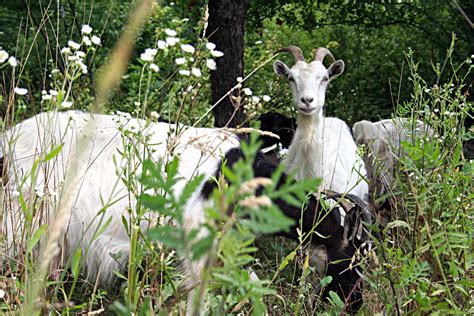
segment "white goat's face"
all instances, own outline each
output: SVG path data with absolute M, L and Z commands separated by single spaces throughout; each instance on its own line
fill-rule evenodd
M 341 60 L 335 61 L 327 70 L 321 61 L 313 61 L 309 64 L 303 61 L 297 61 L 295 65 L 290 69 L 287 65 L 277 59 L 274 64 L 274 69 L 276 73 L 286 78 L 290 85 L 292 92 L 294 105 L 300 114 L 305 115 L 310 115 L 317 114 L 322 110 L 325 103 L 325 99 L 326 89 L 329 82 L 331 80 L 343 72 L 345 63 Z

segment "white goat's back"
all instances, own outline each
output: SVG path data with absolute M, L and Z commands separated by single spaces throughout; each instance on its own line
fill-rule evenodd
M 126 264 L 130 247 L 128 234 L 122 222 L 122 216 L 129 220 L 129 210 L 134 213 L 135 199 L 121 179 L 127 164 L 139 164 L 136 158 L 126 160 L 123 156 L 124 148 L 137 139 L 126 137 L 122 130 L 140 131 L 149 137 L 145 144 L 138 143 L 134 144 L 140 153 L 149 150 L 154 161 L 160 158 L 167 159 L 173 155 L 180 157 L 179 174 L 183 177 L 173 188 L 174 194 L 179 195 L 186 182 L 196 174 L 205 174 L 207 178 L 214 173 L 220 160 L 220 155 L 238 144 L 237 138 L 231 133 L 218 129 L 178 127 L 168 123 L 150 123 L 140 120 L 109 115 L 92 115 L 75 111 L 58 113 L 52 112 L 39 114 L 17 125 L 5 134 L 2 140 L 3 151 L 8 160 L 9 180 L 5 192 L 10 205 L 6 207 L 2 225 L 6 232 L 6 246 L 9 253 L 14 252 L 22 241 L 25 217 L 18 200 L 19 190 L 25 198 L 30 208 L 34 200 L 40 198 L 44 203 L 36 210 L 32 232 L 43 224 L 54 220 L 61 199 L 70 198 L 74 199 L 63 227 L 64 241 L 60 248 L 69 259 L 77 248 L 82 248 L 89 278 L 93 282 L 97 277 L 102 284 L 109 284 L 113 277 L 113 271 L 122 270 Z M 202 221 L 203 208 L 198 189 L 185 207 L 186 224 L 190 227 L 197 225 Z M 50 160 L 41 162 L 34 176 L 37 180 L 32 184 L 32 168 L 36 161 L 48 153 L 59 144 L 63 144 L 60 154 Z M 63 192 L 66 175 L 74 175 L 76 192 Z M 143 221 L 141 225 L 145 230 L 149 221 Z M 101 226 L 104 231 L 96 234 Z M 175 133 L 176 128 L 183 130 Z
M 376 122 L 372 122 L 364 120 L 355 123 L 353 127 L 354 136 L 358 145 L 366 145 L 371 156 L 366 158 L 366 163 L 372 181 L 380 181 L 379 185 L 387 188 L 391 187 L 393 180 L 393 169 L 397 158 L 403 154 L 402 149 L 402 142 L 413 142 L 418 138 L 425 136 L 433 136 L 433 131 L 430 126 L 418 120 L 414 121 L 408 118 L 394 118 L 392 119 L 386 119 Z M 385 192 L 385 188 L 376 188 L 376 192 Z
M 429 126 L 418 120 L 414 122 L 407 118 L 395 118 L 393 119 L 385 119 L 374 123 L 365 120 L 355 123 L 353 129 L 354 134 L 357 144 L 369 144 L 378 139 L 386 142 L 394 154 L 398 155 L 401 147 L 401 142 L 413 142 L 415 138 L 423 136 L 429 136 L 433 134 L 432 130 Z M 378 147 L 373 147 L 373 151 L 377 153 L 381 151 Z

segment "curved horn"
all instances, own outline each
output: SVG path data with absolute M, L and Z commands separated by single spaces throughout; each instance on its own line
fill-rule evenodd
M 316 50 L 314 58 L 315 61 L 320 61 L 322 64 L 324 59 L 328 54 L 331 58 L 334 63 L 335 59 L 331 52 L 326 48 L 322 47 L 320 47 Z
M 302 51 L 299 47 L 292 45 L 285 47 L 280 49 L 275 52 L 275 54 L 282 52 L 290 52 L 293 56 L 295 58 L 295 62 L 302 61 L 304 61 L 304 56 Z

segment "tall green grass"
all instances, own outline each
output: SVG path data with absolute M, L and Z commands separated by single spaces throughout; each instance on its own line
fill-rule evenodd
M 121 155 L 127 163 L 117 168 L 131 195 L 141 197 L 129 208 L 137 210 L 123 224 L 130 237 L 131 245 L 127 271 L 116 272 L 119 286 L 105 290 L 87 282 L 81 269 L 83 254 L 79 249 L 71 259 L 65 262 L 57 280 L 48 279 L 47 264 L 35 253 L 42 237 L 52 235 L 46 228 L 28 229 L 13 258 L 1 249 L 0 288 L 0 310 L 4 313 L 51 312 L 65 314 L 112 311 L 121 314 L 184 314 L 187 289 L 183 287 L 183 273 L 179 267 L 183 254 L 197 258 L 210 251 L 213 257 L 205 269 L 205 282 L 196 285 L 210 314 L 239 313 L 261 315 L 265 313 L 279 315 L 340 314 L 344 307 L 343 299 L 333 295 L 329 300 L 323 300 L 314 290 L 314 269 L 308 260 L 310 253 L 303 243 L 270 237 L 255 239 L 256 234 L 271 233 L 289 226 L 275 207 L 254 199 L 254 204 L 245 204 L 237 217 L 229 216 L 227 210 L 234 204 L 253 197 L 253 192 L 239 192 L 240 188 L 253 178 L 250 162 L 257 148 L 256 143 L 244 148 L 245 157 L 233 171 L 225 169 L 224 174 L 233 181 L 230 185 L 217 178 L 218 188 L 212 197 L 214 207 L 207 210 L 205 226 L 211 234 L 194 241 L 182 228 L 182 207 L 196 183 L 189 183 L 184 197 L 174 197 L 169 193 L 176 178 L 177 162 L 173 160 L 159 162 L 168 170 L 167 177 L 160 173 L 142 145 L 148 142 L 139 129 L 131 131 L 124 128 L 121 132 L 127 142 Z M 455 48 L 453 40 L 444 63 L 432 66 L 439 79 L 434 83 L 427 83 L 418 75 L 416 63 L 408 53 L 412 97 L 399 104 L 395 115 L 423 120 L 435 130 L 434 137 L 403 144 L 406 154 L 396 163 L 394 192 L 388 197 L 394 206 L 391 221 L 383 230 L 373 226 L 375 250 L 367 254 L 364 291 L 365 301 L 361 314 L 375 313 L 400 314 L 405 313 L 474 314 L 473 291 L 473 209 L 472 162 L 464 159 L 461 142 L 472 137 L 474 132 L 463 124 L 472 112 L 472 103 L 468 98 L 469 85 L 468 78 L 472 78 L 472 58 L 461 65 L 452 65 L 451 54 Z M 55 71 L 54 62 L 44 71 L 52 76 L 43 83 L 46 93 L 41 94 L 38 86 L 25 95 L 15 93 L 14 87 L 26 87 L 22 80 L 28 71 L 2 64 L 2 71 L 13 71 L 11 88 L 2 98 L 9 115 L 3 126 L 10 126 L 24 115 L 33 115 L 32 104 L 40 104 L 40 110 L 89 109 L 107 107 L 109 112 L 126 109 L 137 117 L 153 121 L 160 115 L 191 124 L 209 122 L 207 101 L 209 68 L 207 64 L 212 55 L 204 38 L 193 44 L 196 50 L 192 56 L 180 49 L 180 44 L 189 43 L 183 30 L 180 43 L 157 51 L 152 60 L 138 59 L 128 50 L 121 55 L 119 68 L 114 63 L 114 55 L 110 56 L 109 68 L 103 68 L 98 80 L 99 99 L 91 98 L 92 82 L 85 80 L 80 64 L 62 54 L 66 67 L 62 72 Z M 289 201 L 304 200 L 301 191 L 316 186 L 317 181 L 304 182 L 294 186 L 285 186 L 275 193 L 277 174 L 264 193 L 268 198 L 282 193 Z M 156 40 L 166 41 L 166 29 L 185 30 L 185 21 L 171 22 L 170 10 L 156 6 L 151 11 L 152 16 L 169 18 L 165 26 L 156 27 Z M 112 90 L 123 73 L 130 57 L 132 61 L 123 80 L 130 92 L 122 103 L 106 104 Z M 42 198 L 22 204 L 24 214 L 38 213 L 48 199 Z M 153 228 L 145 232 L 140 229 L 140 222 L 147 218 L 147 212 L 154 214 Z M 38 159 L 38 166 L 44 166 L 60 152 L 54 149 Z M 12 206 L 10 194 L 1 188 L 2 212 Z M 264 109 L 254 103 L 265 102 L 248 96 L 240 101 L 252 108 Z M 101 47 L 82 45 L 90 55 Z M 134 28 L 128 35 L 127 44 L 133 43 Z M 177 65 L 175 58 L 186 57 L 185 63 Z M 5 142 L 1 149 L 7 154 L 9 146 Z M 85 99 L 89 107 L 80 105 Z M 26 65 L 26 60 L 19 60 L 21 65 Z M 161 68 L 158 73 L 152 63 Z M 323 284 L 329 279 L 317 280 Z M 82 35 L 76 41 L 84 41 Z M 236 81 L 236 89 L 242 88 Z

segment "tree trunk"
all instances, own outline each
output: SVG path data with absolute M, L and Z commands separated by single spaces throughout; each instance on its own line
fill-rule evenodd
M 236 83 L 236 77 L 243 77 L 244 67 L 244 20 L 249 0 L 209 0 L 208 4 L 209 12 L 208 26 L 206 31 L 206 35 L 210 42 L 216 43 L 216 49 L 223 52 L 224 56 L 216 59 L 217 69 L 211 72 L 212 96 L 212 104 L 214 104 L 224 96 Z M 224 127 L 222 126 L 235 127 L 240 125 L 246 120 L 246 116 L 243 110 L 243 106 L 232 97 L 238 95 L 237 90 L 223 99 L 213 110 L 216 127 Z

